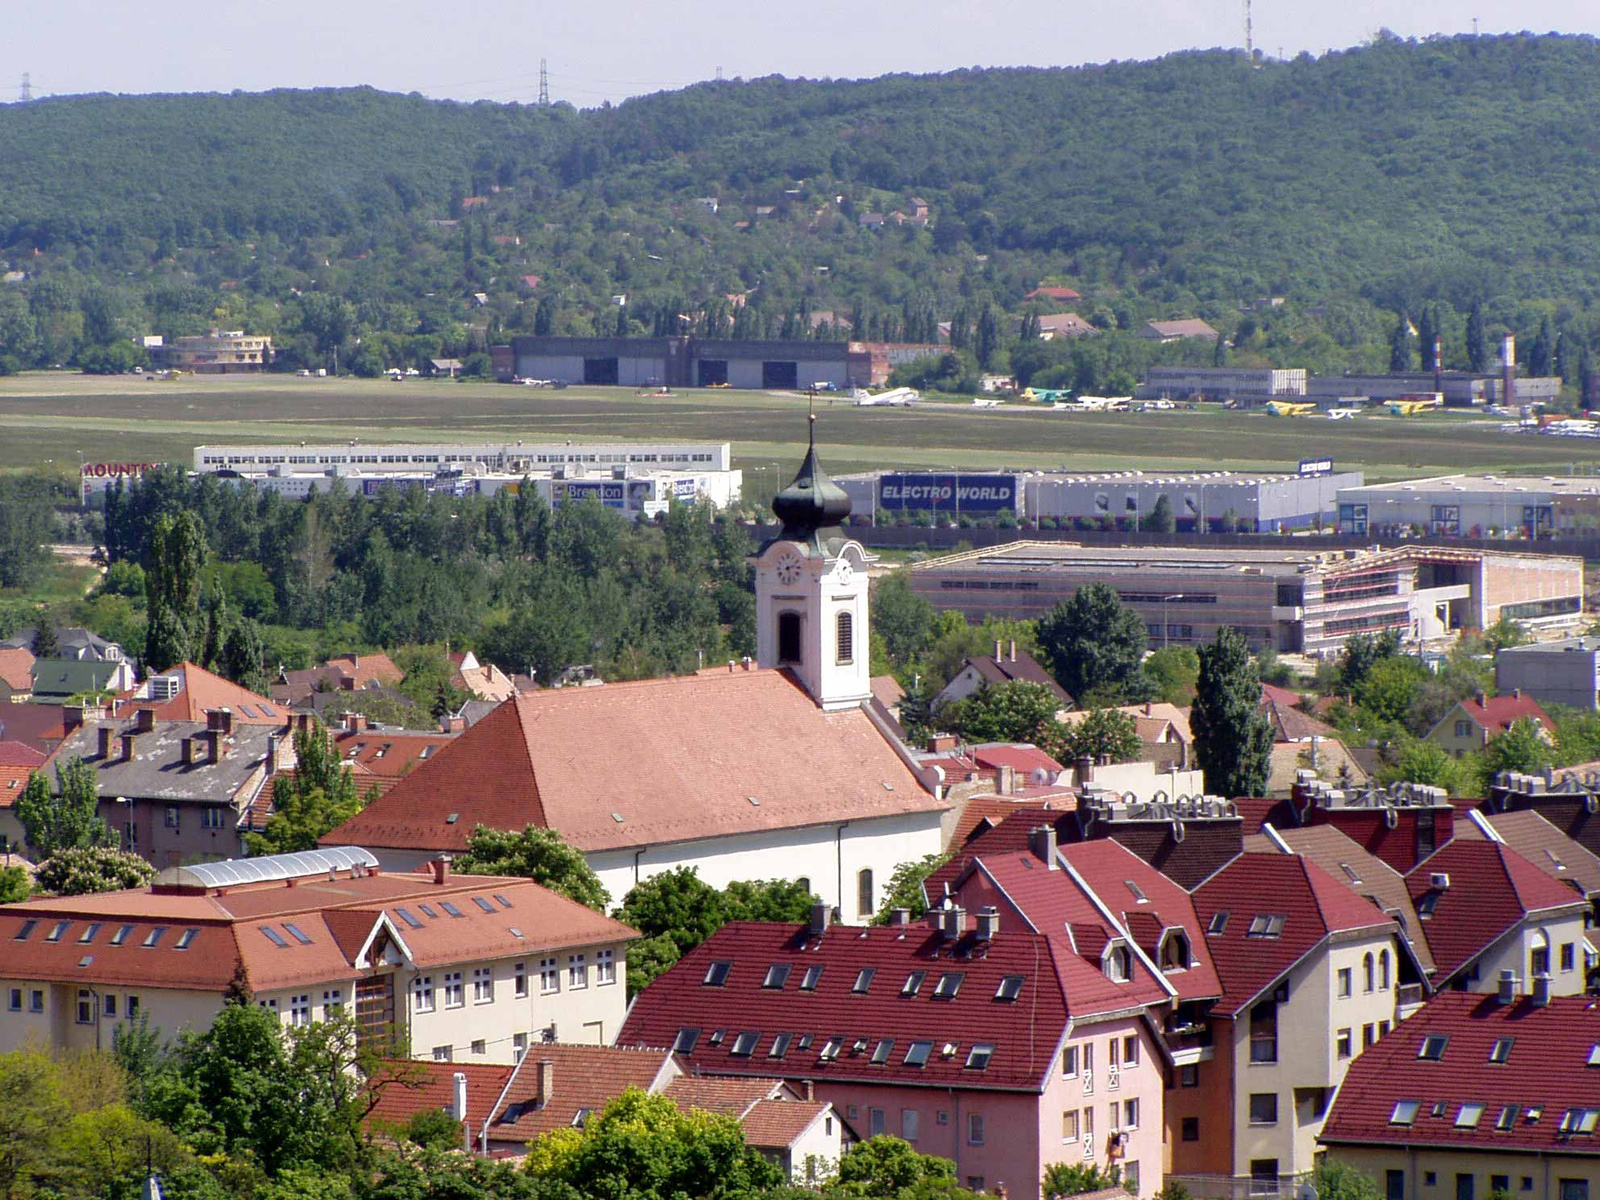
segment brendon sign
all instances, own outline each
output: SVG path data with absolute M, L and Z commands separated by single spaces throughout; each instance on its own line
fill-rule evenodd
M 921 474 L 883 475 L 879 483 L 879 507 L 886 510 L 922 510 L 958 512 L 994 512 L 1016 508 L 1017 492 L 1016 476 L 1008 475 Z

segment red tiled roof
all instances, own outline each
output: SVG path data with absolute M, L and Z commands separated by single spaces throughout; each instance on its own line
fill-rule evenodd
M 981 830 L 966 844 L 950 843 L 952 859 L 927 877 L 923 885 L 924 898 L 930 903 L 937 903 L 965 872 L 975 854 L 994 855 L 1025 850 L 1029 847 L 1029 831 L 1043 825 L 1055 825 L 1068 810 L 1031 805 L 1016 805 L 993 829 Z
M 148 685 L 119 697 L 116 703 L 116 716 L 124 716 L 141 709 L 151 709 L 160 720 L 205 721 L 207 710 L 229 708 L 235 721 L 250 724 L 285 724 L 289 717 L 281 704 L 243 688 L 192 663 L 186 663 L 157 674 L 161 676 L 179 675 L 181 681 L 179 693 L 172 700 L 162 701 L 135 698 L 136 692 Z
M 1081 299 L 1081 295 L 1072 288 L 1060 285 L 1045 285 L 1041 284 L 1025 296 L 1024 300 L 1046 299 L 1062 301 Z
M 860 708 L 824 713 L 784 671 L 743 670 L 593 687 L 548 689 L 515 697 L 443 748 L 354 818 L 322 839 L 323 844 L 461 850 L 475 825 L 518 830 L 530 823 L 558 830 L 569 844 L 588 852 L 822 823 L 947 809 L 948 803 L 930 796 Z M 626 747 L 626 778 L 609 769 L 608 752 Z
M 1204 935 L 1225 992 L 1217 1010 L 1236 1016 L 1332 933 L 1351 930 L 1395 928 L 1395 923 L 1371 902 L 1349 892 L 1308 859 L 1298 855 L 1243 853 L 1194 891 L 1196 913 L 1209 930 L 1214 916 L 1223 911 L 1230 915 L 1221 933 Z M 1276 936 L 1248 936 L 1253 920 L 1259 916 L 1282 916 L 1282 926 Z
M 1600 857 L 1562 832 L 1535 809 L 1484 815 L 1484 819 L 1509 847 L 1551 878 L 1589 896 L 1600 894 Z M 1468 840 L 1483 839 L 1484 835 L 1469 817 L 1456 823 L 1456 836 Z
M 21 647 L 0 648 L 0 681 L 15 692 L 29 693 L 32 689 L 32 668 L 36 658 L 29 649 Z
M 786 1085 L 779 1078 L 690 1076 L 686 1075 L 673 1080 L 664 1093 L 683 1109 L 697 1108 L 706 1111 L 740 1118 L 762 1101 L 780 1094 Z
M 1416 866 L 1406 875 L 1408 888 L 1420 915 L 1432 904 L 1432 913 L 1421 922 L 1438 970 L 1436 987 L 1444 983 L 1533 912 L 1587 904 L 1573 889 L 1552 879 L 1510 848 L 1490 841 L 1455 838 Z M 1432 887 L 1432 876 L 1441 873 L 1449 875 L 1449 887 L 1439 891 Z
M 1302 696 L 1286 689 L 1263 683 L 1259 706 L 1272 725 L 1275 742 L 1299 742 L 1313 737 L 1338 738 L 1338 731 L 1301 708 Z
M 46 756 L 32 746 L 16 741 L 0 741 L 0 809 L 11 807 L 24 791 L 30 776 L 46 762 Z
M 380 793 L 437 753 L 460 733 L 372 729 L 357 731 L 335 729 L 332 735 L 340 760 L 347 765 L 388 782 L 380 787 Z M 361 786 L 364 793 L 367 785 L 363 782 Z
M 398 684 L 404 675 L 385 653 L 338 656 L 315 668 L 285 672 L 283 682 L 275 682 L 269 687 L 272 697 L 286 703 L 297 703 L 318 690 L 360 690 L 373 687 Z
M 997 826 L 1027 803 L 997 796 L 972 796 L 965 801 L 948 844 L 952 852 L 961 850 L 967 843 L 988 830 Z
M 1534 719 L 1547 730 L 1554 732 L 1553 722 L 1532 696 L 1502 695 L 1480 701 L 1476 698 L 1460 702 L 1460 706 L 1471 719 L 1494 734 L 1504 732 L 1515 720 L 1526 717 Z
M 624 1045 L 675 1043 L 681 1029 L 699 1029 L 693 1048 L 678 1052 L 697 1073 L 900 1084 L 968 1089 L 1037 1091 L 1042 1085 L 1068 1017 L 1051 939 L 1020 929 L 1003 930 L 993 941 L 980 944 L 970 932 L 952 944 L 922 922 L 906 927 L 832 927 L 816 938 L 806 925 L 737 922 L 728 924 L 688 954 L 636 998 L 617 1042 Z M 954 998 L 934 998 L 939 979 L 947 971 L 965 975 Z M 1024 976 L 1020 994 L 1010 1002 L 995 999 L 1002 978 Z M 906 1055 L 917 1040 L 932 1043 L 925 1067 L 906 1064 Z M 985 1069 L 965 1066 L 976 1042 L 994 1047 Z M 772 965 L 787 965 L 791 969 L 782 989 L 763 986 Z M 704 983 L 712 962 L 732 963 L 721 987 Z M 914 997 L 901 995 L 910 972 L 927 973 Z M 865 994 L 852 991 L 860 973 L 869 967 L 876 972 Z M 756 1035 L 748 1056 L 734 1056 L 742 1032 Z M 824 1062 L 821 1053 L 833 1038 L 843 1039 L 838 1058 Z M 800 990 L 807 968 L 822 968 L 814 990 Z M 777 1036 L 792 1035 L 782 1058 L 770 1055 Z M 882 1063 L 871 1061 L 881 1042 L 892 1042 Z
M 1032 682 L 1046 687 L 1065 705 L 1070 705 L 1072 700 L 1045 668 L 1026 652 L 1018 651 L 1014 657 L 973 656 L 965 659 L 965 666 L 970 667 L 989 684 L 994 686 L 1013 681 Z
M 454 1102 L 454 1075 L 463 1074 L 467 1082 L 466 1127 L 475 1137 L 514 1070 L 513 1066 L 412 1060 L 397 1060 L 386 1064 L 396 1078 L 385 1080 L 376 1095 L 374 1106 L 367 1119 L 369 1124 L 381 1123 L 393 1127 L 402 1127 L 420 1113 L 438 1110 L 452 1111 Z
M 0 737 L 10 741 L 18 741 L 48 755 L 67 735 L 66 706 L 51 704 L 19 703 L 0 703 Z
M 1573 1110 L 1600 1109 L 1600 1067 L 1593 1065 L 1593 1047 L 1600 1045 L 1600 1003 L 1589 997 L 1553 997 L 1546 1008 L 1525 999 L 1503 1006 L 1497 996 L 1450 991 L 1435 996 L 1412 1017 L 1400 1023 L 1352 1063 L 1321 1131 L 1320 1141 L 1332 1145 L 1377 1144 L 1444 1148 L 1486 1153 L 1514 1152 L 1588 1156 L 1600 1154 L 1600 1134 L 1563 1132 L 1564 1117 Z M 1437 1061 L 1420 1057 L 1425 1038 L 1448 1038 Z M 1417 1102 L 1414 1120 L 1404 1124 L 1394 1121 L 1398 1104 Z M 1491 1064 L 1491 1053 L 1499 1039 L 1512 1039 L 1505 1061 Z M 1463 1105 L 1483 1105 L 1480 1118 L 1468 1125 L 1461 1125 Z
M 987 744 L 968 746 L 968 753 L 979 768 L 993 770 L 1006 766 L 1011 767 L 1019 776 L 1030 777 L 1035 771 L 1042 772 L 1052 783 L 1066 768 L 1042 750 L 1032 744 L 1011 743 L 1007 744 Z
M 522 1058 L 503 1100 L 495 1107 L 489 1126 L 490 1140 L 525 1142 L 543 1133 L 572 1126 L 581 1110 L 599 1111 L 630 1087 L 653 1093 L 661 1091 L 678 1066 L 669 1050 L 650 1048 L 562 1044 L 531 1045 Z M 553 1067 L 551 1095 L 540 1096 L 540 1060 L 550 1060 Z
M 744 1115 L 741 1121 L 746 1143 L 756 1149 L 779 1150 L 788 1148 L 832 1107 L 828 1102 L 785 1099 L 767 1099 L 759 1102 Z

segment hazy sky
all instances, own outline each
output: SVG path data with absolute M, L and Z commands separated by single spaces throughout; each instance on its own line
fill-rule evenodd
M 778 5 L 760 0 L 481 0 L 460 4 L 406 0 L 146 0 L 0 0 L 0 99 L 15 99 L 22 72 L 31 73 L 35 95 L 95 92 L 218 91 L 362 84 L 437 97 L 531 101 L 537 97 L 539 59 L 549 60 L 551 98 L 586 107 L 713 77 L 719 65 L 728 77 L 766 75 L 854 77 L 991 65 L 1059 65 L 1150 57 L 1181 48 L 1243 45 L 1243 0 L 1113 0 L 1109 3 L 1064 3 L 1059 0 L 816 0 Z M 1255 0 L 1255 44 L 1270 54 L 1348 47 L 1387 27 L 1405 36 L 1470 32 L 1476 16 L 1484 33 L 1524 30 L 1600 34 L 1600 5 L 1590 0 Z

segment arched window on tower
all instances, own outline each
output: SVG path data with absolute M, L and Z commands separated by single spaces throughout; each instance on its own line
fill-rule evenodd
M 1390 986 L 1390 956 L 1388 950 L 1380 952 L 1379 961 L 1379 984 L 1380 990 L 1388 990 Z
M 1369 993 L 1374 990 L 1374 956 L 1370 953 L 1366 953 L 1363 959 L 1363 990 Z
M 862 869 L 858 874 L 858 916 L 863 917 L 871 916 L 875 910 L 874 881 L 872 869 Z
M 795 611 L 784 611 L 778 615 L 778 665 L 798 664 L 802 657 L 801 637 L 802 619 L 801 614 Z
M 836 665 L 848 665 L 854 662 L 853 614 L 846 610 L 838 613 L 836 617 Z

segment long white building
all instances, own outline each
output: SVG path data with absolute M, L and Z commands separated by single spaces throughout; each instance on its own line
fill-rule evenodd
M 573 442 L 423 443 L 367 443 L 351 441 L 321 444 L 201 445 L 194 450 L 194 470 L 200 473 L 259 472 L 280 466 L 305 469 L 340 465 L 373 474 L 461 469 L 474 464 L 491 471 L 514 474 L 546 472 L 557 466 L 664 468 L 728 471 L 732 468 L 730 443 Z

